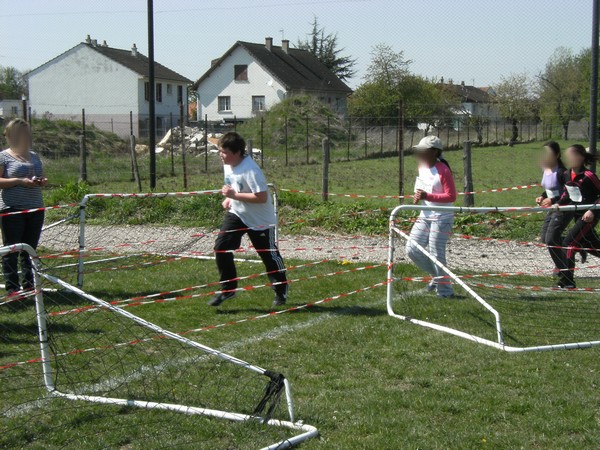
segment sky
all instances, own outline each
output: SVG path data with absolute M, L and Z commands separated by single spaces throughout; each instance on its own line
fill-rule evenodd
M 526 72 L 534 77 L 543 68 L 548 58 L 557 47 L 564 46 L 576 51 L 590 46 L 592 0 L 234 0 L 154 0 L 155 20 L 155 57 L 157 61 L 195 81 L 209 68 L 211 60 L 220 56 L 237 40 L 264 42 L 265 36 L 272 36 L 278 46 L 283 36 L 294 44 L 308 33 L 315 15 L 327 31 L 336 33 L 346 53 L 357 59 L 358 75 L 348 82 L 352 88 L 360 84 L 369 64 L 372 46 L 381 43 L 388 44 L 412 61 L 411 70 L 423 76 L 482 86 L 492 85 L 510 73 Z M 36 67 L 83 41 L 88 33 L 100 43 L 105 39 L 110 47 L 129 49 L 134 41 L 142 53 L 147 54 L 146 0 L 0 0 L 0 65 L 26 70 Z

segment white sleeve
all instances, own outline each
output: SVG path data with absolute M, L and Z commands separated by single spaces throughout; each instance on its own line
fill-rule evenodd
M 255 194 L 260 192 L 264 192 L 268 190 L 268 186 L 264 175 L 260 169 L 255 168 L 247 172 L 246 182 L 251 192 Z

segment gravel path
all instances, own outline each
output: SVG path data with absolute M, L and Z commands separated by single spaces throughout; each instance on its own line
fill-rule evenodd
M 211 256 L 213 243 L 215 238 L 215 230 L 203 230 L 175 227 L 123 226 L 102 227 L 98 226 L 86 226 L 86 246 L 88 250 L 95 248 L 122 253 L 179 253 Z M 539 271 L 550 273 L 552 266 L 546 249 L 535 246 L 528 246 L 511 242 L 481 241 L 473 239 L 452 238 L 448 247 L 448 260 L 451 268 L 477 273 L 517 272 L 522 271 L 530 272 Z M 322 259 L 345 260 L 352 262 L 365 262 L 386 263 L 388 253 L 387 238 L 376 236 L 371 237 L 322 234 L 315 233 L 311 235 L 280 235 L 280 249 L 284 258 L 294 258 L 313 261 Z M 43 232 L 41 245 L 56 252 L 78 249 L 78 227 L 74 225 L 62 225 Z M 595 258 L 590 257 L 586 265 L 579 265 L 579 276 L 598 275 L 599 270 L 586 268 L 600 264 Z M 235 255 L 241 258 L 255 258 L 256 254 L 250 247 L 250 243 L 245 237 L 241 247 L 246 250 Z M 405 259 L 403 243 L 398 241 L 396 259 Z

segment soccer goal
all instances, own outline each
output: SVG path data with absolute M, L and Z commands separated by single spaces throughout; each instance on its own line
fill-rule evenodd
M 201 260 L 214 259 L 213 246 L 218 230 L 221 212 L 222 197 L 219 190 L 131 194 L 115 193 L 86 195 L 77 207 L 68 210 L 44 227 L 40 245 L 43 250 L 40 255 L 45 266 L 60 278 L 82 287 L 86 275 L 114 270 L 133 270 L 188 259 Z M 249 243 L 245 241 L 236 253 L 236 260 L 244 262 L 261 262 L 249 250 Z M 199 229 L 195 226 L 198 216 L 214 218 L 215 229 Z M 269 184 L 276 217 L 278 217 L 278 192 L 275 185 Z M 275 237 L 278 241 L 278 228 L 276 223 L 264 226 L 275 226 Z
M 394 209 L 390 216 L 387 301 L 388 315 L 405 321 L 509 352 L 541 351 L 584 348 L 600 345 L 600 260 L 587 254 L 587 248 L 574 249 L 578 252 L 575 273 L 578 288 L 565 290 L 557 288 L 556 271 L 548 252 L 548 247 L 540 242 L 538 237 L 549 208 L 488 208 L 432 207 L 402 205 Z M 406 244 L 409 240 L 410 231 L 420 212 L 426 210 L 454 214 L 454 225 L 448 236 L 447 263 L 443 264 L 426 248 L 413 240 L 410 246 L 443 272 L 435 281 L 415 266 L 407 254 Z M 452 286 L 455 295 L 452 299 L 436 297 L 435 282 Z M 560 207 L 563 212 L 599 207 L 591 205 Z
M 21 296 L 1 297 L 0 383 L 2 394 L 0 405 L 0 447 L 23 447 L 34 441 L 41 447 L 122 447 L 132 443 L 137 446 L 154 445 L 157 440 L 170 446 L 197 446 L 211 441 L 220 447 L 258 446 L 270 449 L 290 447 L 317 435 L 317 429 L 296 420 L 289 382 L 280 372 L 263 368 L 158 325 L 111 304 L 42 270 L 36 254 L 30 246 L 21 244 L 0 249 L 0 256 L 13 252 L 26 252 L 31 256 L 35 270 L 35 291 Z M 207 417 L 238 423 L 237 436 L 246 436 L 249 442 L 233 442 L 230 430 L 206 423 Z

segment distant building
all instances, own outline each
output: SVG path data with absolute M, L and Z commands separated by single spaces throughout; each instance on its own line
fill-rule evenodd
M 492 87 L 478 87 L 470 85 L 466 85 L 464 81 L 459 84 L 453 84 L 451 80 L 447 84 L 442 82 L 442 87 L 456 96 L 460 103 L 460 107 L 456 109 L 455 114 L 459 116 L 467 116 L 480 117 L 490 119 L 497 119 L 500 115 L 495 98 L 495 93 Z
M 99 44 L 88 36 L 86 40 L 30 72 L 27 76 L 29 87 L 29 101 L 34 117 L 46 116 L 59 119 L 81 120 L 82 109 L 85 108 L 86 122 L 104 130 L 112 131 L 121 136 L 127 136 L 130 132 L 130 112 L 133 117 L 133 133 L 139 137 L 145 137 L 148 133 L 149 95 L 148 71 L 149 67 L 148 58 L 137 51 L 135 43 L 129 51 L 110 47 L 105 43 Z M 187 90 L 191 80 L 158 63 L 155 63 L 156 85 L 155 89 L 156 121 L 157 135 L 162 135 L 170 126 L 171 116 L 176 125 L 180 112 L 180 103 L 184 103 L 184 111 L 187 111 Z
M 195 82 L 191 88 L 198 92 L 199 105 L 197 110 L 198 120 L 203 119 L 206 114 L 209 121 L 229 122 L 235 119 L 242 120 L 254 117 L 286 98 L 295 95 L 308 95 L 318 98 L 342 116 L 347 112 L 347 97 L 351 94 L 352 90 L 311 53 L 305 50 L 290 48 L 288 40 L 282 40 L 282 46 L 273 46 L 273 38 L 266 38 L 265 43 L 261 44 L 238 41 L 221 57 L 213 61 L 210 69 Z
M 23 101 L 20 99 L 7 99 L 0 97 L 0 117 L 6 121 L 16 117 L 23 117 L 23 112 L 22 110 L 23 106 Z

